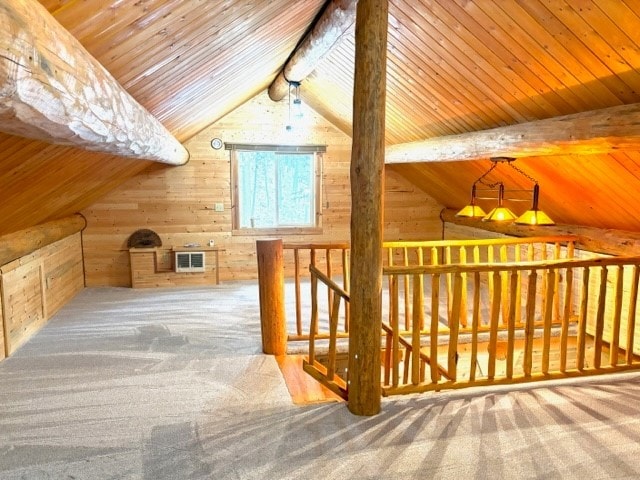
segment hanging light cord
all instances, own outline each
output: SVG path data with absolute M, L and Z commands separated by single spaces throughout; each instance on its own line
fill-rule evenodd
M 513 164 L 514 159 L 498 160 L 491 159 L 493 165 L 480 177 L 474 182 L 474 185 L 479 184 L 483 185 L 491 189 L 497 188 L 500 184 L 504 183 L 500 180 L 490 183 L 484 180 L 483 179 L 487 176 L 497 167 L 498 163 L 506 162 L 508 166 L 515 170 L 520 174 L 529 180 L 535 185 L 538 184 L 537 180 Z

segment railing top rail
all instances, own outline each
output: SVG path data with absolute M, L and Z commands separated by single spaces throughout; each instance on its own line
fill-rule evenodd
M 577 241 L 579 237 L 572 235 L 557 235 L 555 236 L 519 237 L 512 237 L 485 239 L 443 240 L 400 241 L 387 241 L 383 243 L 383 248 L 441 247 L 476 246 L 527 244 L 540 243 L 561 243 Z M 350 243 L 345 241 L 343 242 L 309 243 L 302 243 L 292 242 L 283 244 L 283 249 L 314 249 L 318 250 L 335 249 L 350 249 Z
M 318 250 L 335 249 L 349 249 L 350 247 L 349 242 L 339 242 L 317 243 L 297 243 L 293 242 L 291 243 L 284 243 L 283 246 L 284 249 L 305 249 L 309 250 L 314 249 Z
M 571 259 L 549 260 L 520 262 L 465 264 L 410 266 L 388 266 L 383 268 L 384 275 L 427 274 L 466 273 L 480 272 L 513 271 L 572 268 L 626 265 L 640 265 L 640 257 L 608 257 L 589 259 Z
M 346 292 L 337 284 L 321 271 L 317 268 L 310 264 L 309 268 L 310 272 L 317 277 L 330 288 L 347 301 L 349 301 L 351 296 Z
M 410 241 L 390 241 L 382 243 L 384 248 L 421 247 L 435 247 L 458 246 L 493 245 L 514 244 L 551 243 L 557 243 L 577 241 L 579 237 L 571 235 L 565 235 L 561 236 L 549 236 L 527 237 L 512 237 L 485 239 L 449 240 Z

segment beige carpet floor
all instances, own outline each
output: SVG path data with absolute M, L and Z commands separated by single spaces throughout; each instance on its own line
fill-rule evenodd
M 84 290 L 12 357 L 0 363 L 0 479 L 352 479 L 640 479 L 640 373 L 492 390 L 474 390 L 385 399 L 381 415 L 367 418 L 352 416 L 343 403 L 296 406 L 292 402 L 275 359 L 261 354 L 257 286 L 252 283 L 233 283 L 210 288 L 141 290 L 108 288 Z

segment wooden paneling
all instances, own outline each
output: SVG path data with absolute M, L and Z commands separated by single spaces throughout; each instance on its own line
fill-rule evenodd
M 479 130 L 640 101 L 640 8 L 633 1 L 525 0 L 438 0 L 430 1 L 390 0 L 386 133 L 387 144 Z M 112 73 L 117 80 L 182 142 L 203 131 L 210 135 L 220 127 L 211 124 L 267 87 L 324 3 L 320 0 L 256 2 L 248 0 L 209 2 L 150 0 L 145 2 L 40 0 L 43 5 Z M 146 168 L 146 164 L 66 147 L 60 147 L 0 134 L 0 190 L 6 200 L 0 204 L 0 235 L 80 211 Z M 640 231 L 638 184 L 640 180 L 640 158 L 636 152 L 621 152 L 614 155 L 523 159 L 519 166 L 541 182 L 541 205 L 558 222 Z M 217 214 L 203 209 L 210 199 L 223 198 L 229 209 L 225 176 L 207 176 L 207 194 L 197 193 L 198 202 L 181 203 L 180 188 L 200 190 L 190 173 L 166 175 L 153 166 L 145 175 L 131 182 L 145 182 L 144 190 L 180 203 L 164 212 L 167 220 L 154 220 L 159 203 L 124 190 L 113 211 L 103 201 L 95 206 L 106 216 L 99 224 L 121 225 L 121 215 L 141 212 L 174 236 L 186 230 L 206 238 L 212 232 L 225 241 L 227 213 Z M 332 135 L 351 134 L 354 39 L 349 35 L 301 86 L 301 98 L 325 118 Z M 468 201 L 470 183 L 486 169 L 486 162 L 448 165 L 407 165 L 393 170 L 447 207 L 459 208 Z M 348 210 L 339 200 L 344 185 L 331 174 L 326 176 L 326 190 L 332 202 L 325 219 L 325 232 L 345 239 Z M 132 225 L 127 225 L 115 244 L 110 230 L 104 244 L 113 250 L 109 267 L 101 275 L 116 283 L 127 282 L 128 258 L 119 253 Z M 213 165 L 225 165 L 226 157 L 210 152 L 205 142 L 189 141 L 193 164 L 209 162 L 202 171 L 219 172 Z M 251 255 L 252 244 L 233 239 L 242 255 Z M 335 166 L 349 158 L 335 151 L 327 156 Z M 228 124 L 224 128 L 241 130 L 242 123 Z M 180 211 L 189 211 L 190 219 L 180 218 Z M 277 109 L 276 104 L 266 102 L 264 109 Z M 189 165 L 180 172 L 192 172 L 197 168 Z M 130 216 L 140 225 L 137 213 Z
M 10 355 L 45 324 L 44 303 L 41 276 L 41 262 L 33 258 L 22 265 L 18 262 L 5 268 L 9 271 L 2 273 L 2 302 L 4 306 L 4 328 L 6 339 L 6 354 Z
M 147 167 L 151 162 L 120 158 L 103 154 L 87 152 L 76 148 L 46 144 L 0 133 L 0 188 L 4 201 L 0 202 L 0 235 L 21 230 L 54 219 L 66 217 L 84 208 L 118 185 Z
M 185 248 L 170 249 L 164 248 L 133 248 L 129 250 L 131 274 L 131 287 L 136 288 L 168 287 L 175 286 L 183 286 L 187 285 L 198 286 L 214 285 L 219 283 L 219 258 L 220 252 L 219 248 L 195 247 L 191 249 Z M 205 272 L 176 272 L 174 256 L 177 251 L 185 252 L 192 251 L 204 252 L 204 258 Z
M 391 0 L 390 9 L 387 100 L 387 143 L 392 144 L 480 130 L 636 102 L 640 99 L 640 92 L 636 87 L 640 79 L 640 10 L 632 1 L 545 1 L 449 0 L 425 1 Z M 634 196 L 640 176 L 637 153 L 628 151 L 609 155 L 585 156 L 561 156 L 543 160 L 535 158 L 518 161 L 521 167 L 541 182 L 543 207 L 557 222 L 636 231 L 640 230 L 640 197 Z M 351 130 L 354 44 L 352 37 L 340 44 L 303 85 L 303 98 L 319 112 L 347 133 Z M 468 201 L 471 183 L 489 167 L 488 161 L 437 165 L 415 164 L 393 169 L 449 208 L 460 208 Z M 516 179 L 516 188 L 529 185 Z
M 257 278 L 255 242 L 260 236 L 232 235 L 231 216 L 230 165 L 229 152 L 223 149 L 213 150 L 209 143 L 214 136 L 231 143 L 294 143 L 327 145 L 327 151 L 323 156 L 323 227 L 321 235 L 288 235 L 284 240 L 288 242 L 323 242 L 348 240 L 351 202 L 349 188 L 350 148 L 352 140 L 310 109 L 305 110 L 304 124 L 288 137 L 284 128 L 288 120 L 288 105 L 286 100 L 275 104 L 263 93 L 199 134 L 186 144 L 192 155 L 188 165 L 170 169 L 153 167 L 128 182 L 82 212 L 89 226 L 83 232 L 87 285 L 130 285 L 130 269 L 126 242 L 129 235 L 139 228 L 150 228 L 159 234 L 164 248 L 191 243 L 207 244 L 210 239 L 227 251 L 220 253 L 221 280 Z M 439 205 L 400 176 L 391 172 L 387 177 L 388 204 L 385 213 L 388 227 L 385 231 L 385 239 L 438 238 L 440 232 Z M 214 203 L 224 203 L 224 212 L 214 211 Z
M 5 353 L 10 355 L 34 334 L 66 303 L 84 287 L 82 255 L 80 233 L 76 233 L 66 238 L 46 246 L 0 267 L 2 291 L 1 295 Z

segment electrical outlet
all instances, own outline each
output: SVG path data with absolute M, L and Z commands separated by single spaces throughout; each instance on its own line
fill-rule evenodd
M 215 203 L 214 206 L 214 210 L 217 212 L 222 212 L 224 211 L 224 207 L 223 203 Z

